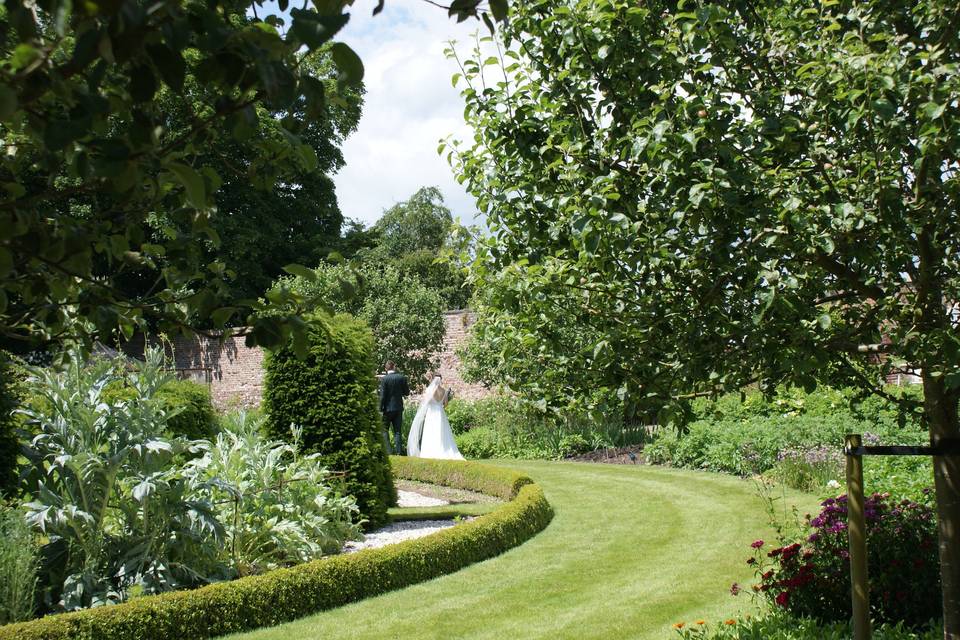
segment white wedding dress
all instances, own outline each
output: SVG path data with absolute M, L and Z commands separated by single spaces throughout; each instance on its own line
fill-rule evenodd
M 440 386 L 440 378 L 435 378 L 424 392 L 420 406 L 414 418 L 408 438 L 407 447 L 407 456 L 428 458 L 464 460 L 463 456 L 459 452 L 444 408 L 442 395 L 437 393 Z

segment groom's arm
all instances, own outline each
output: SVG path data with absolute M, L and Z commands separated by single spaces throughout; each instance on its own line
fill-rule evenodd
M 402 382 L 401 391 L 401 396 L 405 397 L 406 396 L 410 395 L 410 391 L 408 385 L 407 378 L 404 376 L 401 381 Z

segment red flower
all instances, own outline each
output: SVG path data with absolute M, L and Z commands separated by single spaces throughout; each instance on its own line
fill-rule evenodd
M 775 600 L 777 605 L 785 608 L 787 606 L 789 599 L 789 592 L 783 591 L 776 596 Z
M 761 539 L 757 539 L 759 540 L 754 541 L 751 545 L 752 548 L 757 549 L 763 546 L 765 542 Z

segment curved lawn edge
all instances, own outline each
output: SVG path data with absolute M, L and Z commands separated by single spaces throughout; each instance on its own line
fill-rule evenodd
M 140 598 L 124 604 L 49 616 L 32 621 L 0 627 L 0 640 L 181 640 L 185 638 L 207 638 L 274 625 L 442 576 L 514 548 L 546 528 L 554 513 L 541 488 L 524 475 L 472 462 L 427 460 L 392 457 L 395 476 L 486 493 L 511 500 L 496 510 L 466 523 L 421 538 L 356 553 L 320 559 L 297 566 L 199 588 Z

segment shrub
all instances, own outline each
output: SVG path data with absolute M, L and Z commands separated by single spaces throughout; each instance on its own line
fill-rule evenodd
M 211 487 L 214 511 L 226 531 L 220 559 L 241 576 L 312 560 L 327 553 L 339 553 L 345 541 L 359 537 L 359 527 L 351 523 L 357 509 L 353 498 L 340 496 L 331 489 L 329 472 L 318 463 L 318 454 L 302 456 L 295 446 L 268 440 L 259 432 L 264 419 L 241 411 L 225 417 L 222 431 L 203 457 L 189 462 L 189 471 L 200 481 Z
M 22 512 L 0 505 L 0 625 L 30 619 L 34 610 L 34 600 L 37 581 L 37 552 L 36 545 Z
M 345 314 L 331 317 L 317 315 L 310 319 L 309 343 L 303 358 L 298 358 L 291 345 L 269 353 L 266 360 L 263 403 L 267 416 L 266 432 L 273 438 L 290 441 L 292 424 L 301 428 L 303 451 L 320 454 L 321 463 L 333 471 L 344 473 L 345 490 L 356 499 L 361 514 L 372 528 L 387 522 L 387 508 L 395 504 L 396 498 L 383 438 L 382 423 L 377 404 L 373 342 L 369 329 L 361 322 Z
M 217 415 L 213 407 L 208 386 L 188 380 L 171 380 L 159 389 L 158 396 L 166 405 L 171 414 L 166 426 L 170 434 L 191 439 L 213 439 L 218 431 Z
M 456 437 L 457 446 L 462 455 L 468 459 L 484 459 L 497 457 L 501 452 L 496 431 L 488 426 L 480 426 L 472 429 Z
M 157 391 L 157 397 L 163 404 L 167 414 L 165 430 L 168 435 L 185 437 L 189 439 L 212 439 L 218 431 L 217 416 L 212 404 L 208 386 L 187 380 L 179 380 L 167 375 L 167 380 Z M 109 383 L 102 393 L 104 400 L 108 402 L 129 401 L 135 399 L 136 391 L 126 378 L 120 378 Z M 114 363 L 119 370 L 130 362 L 121 362 Z M 36 404 L 36 398 L 30 404 Z
M 513 497 L 512 501 L 470 522 L 415 540 L 321 560 L 193 590 L 136 599 L 126 604 L 48 617 L 29 622 L 0 627 L 0 640 L 159 640 L 200 639 L 272 625 L 428 580 L 502 553 L 532 537 L 548 525 L 554 514 L 541 489 L 524 476 L 470 462 L 419 460 L 410 462 L 393 459 L 402 477 Z
M 799 618 L 781 613 L 773 612 L 758 617 L 730 618 L 711 625 L 701 620 L 690 623 L 679 622 L 674 625 L 679 637 L 685 640 L 848 640 L 854 636 L 850 621 L 825 624 L 810 618 Z M 872 629 L 872 639 L 877 640 L 943 640 L 943 626 L 934 626 L 928 629 L 912 630 L 901 625 L 879 624 Z
M 19 394 L 19 386 L 8 356 L 5 352 L 0 351 L 0 498 L 13 496 L 16 492 L 18 480 L 18 466 L 17 461 L 19 449 L 18 439 L 16 433 L 17 423 L 13 414 L 20 401 Z
M 26 504 L 28 522 L 49 540 L 43 549 L 41 573 L 47 608 L 68 610 L 121 601 L 135 588 L 149 594 L 204 582 L 206 576 L 221 574 L 212 562 L 222 531 L 208 504 L 200 499 L 201 488 L 174 463 L 181 456 L 198 452 L 197 443 L 165 436 L 168 411 L 156 392 L 170 380 L 159 350 L 148 350 L 146 361 L 126 373 L 126 384 L 134 396 L 130 399 L 107 398 L 106 389 L 117 382 L 124 369 L 104 359 L 82 367 L 77 353 L 63 372 L 32 368 L 27 385 L 36 402 L 22 410 L 28 428 L 36 434 L 27 450 L 30 464 L 28 484 L 32 500 Z
M 913 627 L 919 627 L 940 616 L 941 592 L 940 588 L 936 525 L 933 508 L 910 501 L 893 502 L 884 494 L 873 494 L 865 502 L 871 611 L 871 618 L 879 622 L 903 623 Z M 753 542 L 754 556 L 747 561 L 755 566 L 759 581 L 754 589 L 772 603 L 796 616 L 809 617 L 825 622 L 846 621 L 851 615 L 846 495 L 824 501 L 819 516 L 807 519 L 808 534 L 805 539 L 775 547 L 766 553 L 763 541 Z

